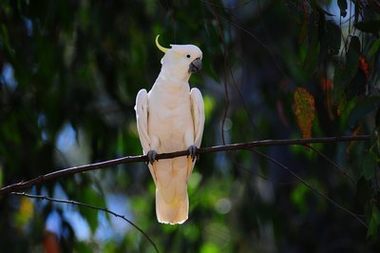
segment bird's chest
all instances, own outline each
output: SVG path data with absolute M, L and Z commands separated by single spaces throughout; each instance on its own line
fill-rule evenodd
M 161 136 L 166 136 L 170 138 L 174 138 L 178 137 L 183 133 L 190 127 L 192 127 L 192 122 L 190 102 L 190 98 L 188 95 L 174 96 L 170 96 L 170 94 L 166 94 L 159 96 L 150 98 L 149 103 L 149 115 L 148 119 L 151 132 L 158 134 Z

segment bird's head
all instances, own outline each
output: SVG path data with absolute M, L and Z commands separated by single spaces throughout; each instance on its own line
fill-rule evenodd
M 171 48 L 166 48 L 160 45 L 158 41 L 159 35 L 157 35 L 156 40 L 156 45 L 161 51 L 165 53 L 164 57 L 161 59 L 162 69 L 165 73 L 181 79 L 188 80 L 191 74 L 197 72 L 201 69 L 202 65 L 202 52 L 197 46 L 193 45 L 182 45 L 170 44 Z

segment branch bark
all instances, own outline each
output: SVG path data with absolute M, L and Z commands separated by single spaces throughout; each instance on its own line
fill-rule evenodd
M 81 165 L 59 170 L 25 181 L 23 181 L 5 186 L 0 189 L 0 195 L 4 195 L 16 191 L 20 191 L 35 185 L 39 185 L 43 183 L 67 176 L 87 171 L 90 171 L 121 164 L 140 162 L 148 162 L 148 159 L 146 155 L 139 155 L 135 156 L 128 156 L 89 164 Z M 301 145 L 315 143 L 333 143 L 357 141 L 369 141 L 371 136 L 369 135 L 358 135 L 356 136 L 326 137 L 302 139 L 290 139 L 268 140 L 253 141 L 244 143 L 240 143 L 221 145 L 201 148 L 197 151 L 199 155 L 209 153 L 250 149 L 257 147 L 293 145 Z M 168 159 L 176 157 L 189 155 L 187 150 L 157 154 L 157 159 Z

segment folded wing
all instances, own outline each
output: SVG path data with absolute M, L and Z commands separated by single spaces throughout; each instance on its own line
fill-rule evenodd
M 146 89 L 141 89 L 138 93 L 136 99 L 136 103 L 135 107 L 136 115 L 137 128 L 141 145 L 142 145 L 144 154 L 146 154 L 150 149 L 150 138 L 148 134 L 148 97 Z
M 195 145 L 199 148 L 201 144 L 204 127 L 205 118 L 204 109 L 204 104 L 203 100 L 202 95 L 199 89 L 195 88 L 192 88 L 190 92 L 191 108 L 193 120 L 194 130 L 194 145 Z

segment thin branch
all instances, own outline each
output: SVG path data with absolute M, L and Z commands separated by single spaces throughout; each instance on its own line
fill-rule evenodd
M 141 162 L 148 162 L 148 159 L 146 155 L 140 155 L 136 156 L 128 156 L 89 164 L 81 165 L 59 170 L 25 181 L 23 181 L 5 186 L 0 189 L 0 195 L 4 195 L 14 191 L 19 191 L 35 185 L 39 185 L 43 183 L 67 176 L 87 171 L 91 171 L 121 164 Z M 199 155 L 207 153 L 212 153 L 225 151 L 229 151 L 250 149 L 255 147 L 276 146 L 295 145 L 315 143 L 332 143 L 358 141 L 370 141 L 370 135 L 358 135 L 356 136 L 328 137 L 301 139 L 289 139 L 267 140 L 255 141 L 243 143 L 228 144 L 202 148 L 198 148 L 197 152 Z M 189 154 L 188 150 L 157 154 L 157 160 L 166 159 L 183 156 L 188 156 Z
M 342 174 L 346 177 L 354 184 L 355 182 L 354 178 L 349 174 L 335 162 L 322 152 L 319 150 L 308 144 L 304 144 L 304 146 L 305 146 L 311 150 L 315 152 L 329 163 L 333 166 Z
M 324 198 L 333 205 L 338 208 L 345 212 L 354 218 L 362 225 L 368 229 L 368 225 L 356 214 L 351 211 L 338 203 L 331 198 L 327 195 L 317 190 L 311 185 L 282 163 L 263 153 L 254 149 L 250 149 L 254 152 L 264 157 L 268 160 L 282 168 L 289 172 L 290 174 L 296 178 L 310 190 L 316 195 L 318 195 Z
M 84 207 L 99 211 L 104 211 L 102 212 L 108 213 L 114 216 L 122 219 L 128 223 L 140 232 L 150 243 L 154 248 L 157 253 L 159 253 L 158 247 L 156 245 L 150 237 L 139 227 L 130 220 L 123 215 L 116 213 L 115 212 L 103 207 L 100 207 L 81 202 L 70 200 L 59 199 L 53 198 L 47 196 L 41 195 L 28 194 L 24 192 L 11 192 L 10 194 L 19 196 L 23 196 L 29 198 L 35 199 L 44 200 L 60 203 L 68 204 L 78 206 Z

